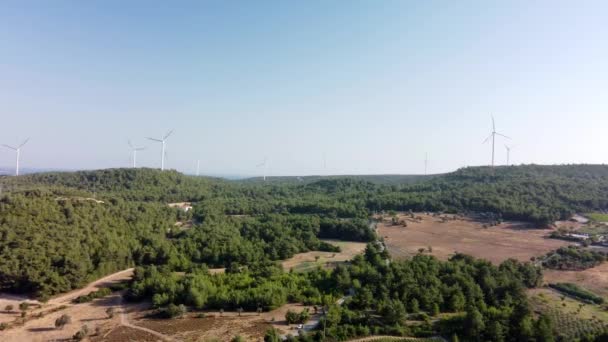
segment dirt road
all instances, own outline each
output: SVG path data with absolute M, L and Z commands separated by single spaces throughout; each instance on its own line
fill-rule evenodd
M 72 300 L 80 296 L 89 294 L 91 292 L 98 290 L 102 287 L 106 287 L 110 284 L 128 280 L 131 278 L 134 272 L 134 268 L 130 268 L 109 275 L 99 279 L 91 283 L 80 289 L 74 290 L 69 292 L 50 299 L 47 304 L 55 305 L 70 304 Z

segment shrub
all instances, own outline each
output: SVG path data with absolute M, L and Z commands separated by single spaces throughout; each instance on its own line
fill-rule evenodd
M 64 314 L 55 320 L 55 327 L 58 328 L 63 328 L 65 325 L 70 323 L 71 321 L 71 317 L 66 314 Z
M 112 290 L 109 288 L 102 288 L 97 291 L 94 291 L 86 295 L 77 297 L 72 301 L 75 303 L 83 303 L 92 301 L 96 299 L 104 297 L 111 294 Z
M 182 304 L 178 305 L 173 304 L 169 304 L 166 308 L 161 309 L 159 312 L 159 316 L 163 318 L 171 318 L 182 317 L 187 311 L 186 307 Z

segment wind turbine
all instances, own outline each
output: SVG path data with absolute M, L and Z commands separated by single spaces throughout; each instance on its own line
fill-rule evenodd
M 264 168 L 263 177 L 263 181 L 266 181 L 267 162 L 267 157 L 265 157 L 263 162 L 257 165 L 256 167 L 262 167 Z
M 2 145 L 5 147 L 14 150 L 16 153 L 16 159 L 15 176 L 17 176 L 19 175 L 19 171 L 20 153 L 21 149 L 29 140 L 29 138 L 28 138 L 16 147 L 11 146 L 4 144 Z
M 132 144 L 130 140 L 129 139 L 128 144 L 131 148 L 132 154 L 132 158 L 133 168 L 134 168 L 138 167 L 136 165 L 137 152 L 140 151 L 144 150 L 147 148 L 145 147 L 136 147 Z
M 427 175 L 428 161 L 428 153 L 425 153 L 425 163 L 424 161 L 425 165 L 425 176 Z
M 496 135 L 498 135 L 508 139 L 510 139 L 510 138 L 500 133 L 496 132 L 495 123 L 494 117 L 492 115 L 492 124 L 493 126 L 491 134 L 485 139 L 483 143 L 485 144 L 491 137 L 492 141 L 492 162 L 491 166 L 494 167 L 495 153 L 495 139 Z
M 511 165 L 510 164 L 510 155 L 511 149 L 514 147 L 512 146 L 505 145 L 505 147 L 507 151 L 507 166 Z
M 196 174 L 197 178 L 200 174 L 200 160 L 197 160 Z
M 164 169 L 165 153 L 166 140 L 173 132 L 173 130 L 170 130 L 169 132 L 164 135 L 161 139 L 151 138 L 152 137 L 147 137 L 147 139 L 154 141 L 159 142 L 162 144 L 161 151 L 161 171 L 165 170 Z

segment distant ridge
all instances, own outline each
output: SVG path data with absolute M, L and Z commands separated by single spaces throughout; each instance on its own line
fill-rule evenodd
M 279 184 L 306 184 L 315 182 L 320 180 L 335 179 L 350 179 L 370 182 L 376 184 L 385 185 L 408 184 L 412 184 L 435 178 L 444 174 L 430 175 L 411 175 L 389 174 L 381 174 L 379 175 L 331 175 L 323 176 L 319 175 L 301 176 L 266 176 L 266 183 Z M 238 181 L 238 182 L 249 183 L 263 183 L 264 181 L 262 177 L 250 177 Z

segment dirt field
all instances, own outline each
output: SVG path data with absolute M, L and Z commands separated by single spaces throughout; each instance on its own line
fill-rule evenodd
M 543 272 L 545 283 L 553 283 L 564 282 L 575 283 L 593 292 L 598 295 L 608 298 L 608 263 L 605 262 L 600 265 L 583 271 L 562 271 L 545 269 Z
M 117 322 L 115 317 L 109 320 L 105 310 L 109 307 L 119 307 L 121 299 L 119 295 L 113 295 L 88 303 L 68 306 L 64 309 L 50 313 L 46 313 L 42 318 L 31 318 L 23 325 L 14 327 L 0 333 L 0 340 L 5 341 L 13 341 L 17 342 L 26 341 L 50 341 L 71 338 L 82 326 L 86 324 L 91 332 L 95 331 L 97 325 L 101 329 L 105 329 Z M 55 320 L 64 313 L 71 317 L 72 322 L 68 324 L 62 329 L 56 329 L 54 325 Z M 52 308 L 46 307 L 47 311 Z
M 298 254 L 291 258 L 282 262 L 283 268 L 287 271 L 293 268 L 296 271 L 307 271 L 315 268 L 319 266 L 327 266 L 331 267 L 337 264 L 350 260 L 355 256 L 362 253 L 365 249 L 367 243 L 357 242 L 350 242 L 335 240 L 322 240 L 324 241 L 340 247 L 342 251 L 338 253 L 314 251 Z
M 437 217 L 421 214 L 415 214 L 422 219 L 418 222 L 407 218 L 407 228 L 399 225 L 392 226 L 388 221 L 378 224 L 378 234 L 383 237 L 390 253 L 397 258 L 415 255 L 421 247 L 428 253 L 428 247 L 432 247 L 432 254 L 441 259 L 446 259 L 455 253 L 459 252 L 486 259 L 494 263 L 499 263 L 509 258 L 514 258 L 521 261 L 529 261 L 531 257 L 537 257 L 569 243 L 564 241 L 547 238 L 549 230 L 529 229 L 524 223 L 510 222 L 487 228 L 483 228 L 483 223 L 469 218 L 461 218 L 444 222 Z M 404 219 L 405 215 L 399 218 Z
M 46 341 L 70 338 L 75 333 L 86 324 L 91 332 L 98 326 L 103 330 L 117 323 L 116 318 L 108 319 L 105 312 L 108 307 L 119 307 L 122 299 L 118 293 L 92 302 L 75 305 L 71 301 L 79 296 L 84 295 L 115 282 L 119 282 L 131 278 L 134 269 L 127 269 L 105 277 L 91 283 L 85 287 L 53 298 L 39 307 L 27 311 L 27 319 L 25 323 L 21 323 L 21 316 L 17 313 L 19 304 L 24 298 L 6 295 L 1 295 L 3 305 L 12 304 L 16 313 L 0 313 L 1 321 L 16 325 L 0 333 L 0 341 Z M 72 321 L 62 329 L 55 329 L 54 322 L 62 313 L 70 316 Z M 31 303 L 38 303 L 34 301 L 27 301 Z

